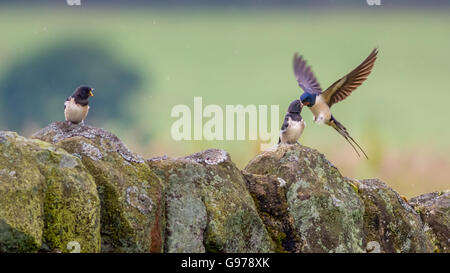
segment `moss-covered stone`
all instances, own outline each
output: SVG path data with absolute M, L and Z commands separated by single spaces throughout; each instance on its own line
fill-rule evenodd
M 143 158 L 131 152 L 116 136 L 105 130 L 89 126 L 75 125 L 64 122 L 55 122 L 33 135 L 33 137 L 52 143 L 56 146 L 64 149 L 73 155 L 79 157 L 94 179 L 96 184 L 101 203 L 101 224 L 102 252 L 162 252 L 163 246 L 164 208 L 161 203 L 163 189 L 160 181 L 145 162 Z
M 410 204 L 418 211 L 425 225 L 425 231 L 434 245 L 434 251 L 442 253 L 450 253 L 450 190 L 440 192 L 435 192 L 418 196 L 410 200 Z
M 300 145 L 280 145 L 255 157 L 241 173 L 225 151 L 213 149 L 180 158 L 155 158 L 147 161 L 132 152 L 114 135 L 102 129 L 57 121 L 36 133 L 33 139 L 27 139 L 10 132 L 0 132 L 0 252 L 68 252 L 80 245 L 80 252 L 314 252 L 450 252 L 450 192 L 435 192 L 411 199 L 409 203 L 381 181 L 375 179 L 358 181 L 343 177 L 336 168 L 317 151 Z
M 100 215 L 98 194 L 92 177 L 78 158 L 69 154 L 65 151 L 43 141 L 26 139 L 14 133 L 1 131 L 0 137 L 0 252 L 19 252 L 54 251 L 68 252 L 72 249 L 67 247 L 72 241 L 78 243 L 81 252 L 100 252 Z
M 261 175 L 251 174 L 243 171 L 247 184 L 247 186 L 255 202 L 256 207 L 259 212 L 260 216 L 276 246 L 275 251 L 278 252 L 298 252 L 301 250 L 302 242 L 300 236 L 295 230 L 293 217 L 289 213 L 289 209 L 287 199 L 287 194 L 286 181 L 273 175 Z
M 416 211 L 397 193 L 380 180 L 377 179 L 359 180 L 358 187 L 359 194 L 364 203 L 365 208 L 364 221 L 364 241 L 365 245 L 377 246 L 380 252 L 415 252 L 433 252 L 433 247 L 424 230 L 424 225 Z M 367 246 L 367 251 L 372 252 L 371 247 Z
M 149 164 L 158 175 L 162 177 L 166 185 L 166 202 L 167 220 L 165 252 L 269 252 L 273 250 L 273 244 L 257 212 L 252 199 L 246 188 L 244 178 L 239 170 L 231 160 L 228 153 L 222 150 L 207 150 L 187 157 L 174 159 L 170 158 L 159 158 L 147 160 Z
M 261 216 L 270 231 L 279 251 L 300 252 L 363 252 L 363 224 L 364 206 L 354 189 L 339 172 L 323 155 L 312 149 L 298 145 L 279 145 L 273 149 L 262 153 L 249 162 L 244 171 L 247 179 L 247 184 L 250 192 L 254 198 Z

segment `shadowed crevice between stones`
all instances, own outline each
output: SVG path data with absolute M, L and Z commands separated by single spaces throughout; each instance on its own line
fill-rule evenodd
M 148 159 L 149 166 L 164 180 L 166 190 L 165 201 L 167 217 L 165 252 L 171 252 L 272 252 L 273 244 L 264 225 L 259 217 L 251 197 L 246 188 L 244 179 L 240 171 L 231 160 L 229 154 L 223 150 L 211 149 L 188 156 L 179 158 L 164 157 Z

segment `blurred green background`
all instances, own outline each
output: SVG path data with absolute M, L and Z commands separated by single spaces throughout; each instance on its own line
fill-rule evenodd
M 404 195 L 410 197 L 427 192 L 450 188 L 450 129 L 448 125 L 450 94 L 450 9 L 408 9 L 383 7 L 335 8 L 272 7 L 256 9 L 247 7 L 171 8 L 141 6 L 87 7 L 82 7 L 7 5 L 0 8 L 0 129 L 17 131 L 27 137 L 50 122 L 64 120 L 63 103 L 78 85 L 85 84 L 95 87 L 95 95 L 90 101 L 91 108 L 86 124 L 104 128 L 115 133 L 133 150 L 147 157 L 164 155 L 181 156 L 212 147 L 226 149 L 240 168 L 259 152 L 260 141 L 173 141 L 170 135 L 170 128 L 175 119 L 169 115 L 173 106 L 183 103 L 193 108 L 193 96 L 202 96 L 204 105 L 216 104 L 225 109 L 226 104 L 280 105 L 280 125 L 290 102 L 301 94 L 292 72 L 292 58 L 294 51 L 304 55 L 311 65 L 323 89 L 358 65 L 374 47 L 379 47 L 379 57 L 368 80 L 347 99 L 333 107 L 334 116 L 344 124 L 368 153 L 370 160 L 359 158 L 341 136 L 330 127 L 313 124 L 311 112 L 305 109 L 302 114 L 308 125 L 300 142 L 325 154 L 343 175 L 360 179 L 378 177 Z

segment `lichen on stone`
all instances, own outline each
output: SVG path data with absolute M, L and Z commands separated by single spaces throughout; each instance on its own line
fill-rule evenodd
M 366 242 L 371 241 L 375 241 L 379 243 L 381 252 L 433 252 L 432 244 L 426 235 L 424 225 L 416 211 L 408 204 L 394 191 L 381 181 L 376 179 L 359 180 L 359 194 L 364 203 L 365 208 L 364 221 L 364 238 Z
M 271 239 L 257 212 L 251 197 L 246 189 L 244 178 L 226 152 L 221 150 L 207 150 L 187 157 L 151 160 L 147 162 L 155 172 L 162 177 L 166 187 L 165 203 L 167 214 L 166 241 L 165 251 L 172 252 L 271 252 L 273 245 Z
M 82 162 L 94 179 L 101 202 L 101 220 L 102 252 L 161 252 L 163 248 L 163 229 L 165 209 L 161 204 L 163 188 L 160 179 L 156 176 L 145 162 L 142 157 L 132 152 L 114 135 L 106 130 L 90 126 L 76 125 L 65 122 L 54 122 L 33 135 L 33 138 L 51 142 L 57 147 L 64 149 L 70 153 L 79 156 Z
M 90 144 L 85 142 L 81 142 L 81 148 L 82 154 L 86 155 L 87 156 L 93 160 L 101 160 L 103 156 L 99 149 L 94 146 Z
M 21 252 L 52 251 L 58 249 L 65 252 L 67 243 L 74 240 L 80 243 L 80 252 L 100 252 L 100 219 L 99 200 L 94 181 L 79 159 L 48 143 L 38 140 L 30 140 L 11 132 L 0 132 L 4 140 L 0 145 L 0 175 L 1 179 L 0 188 L 0 246 L 0 252 Z
M 90 140 L 99 139 L 99 145 L 109 152 L 118 152 L 127 162 L 144 163 L 144 159 L 140 156 L 135 154 L 129 150 L 117 136 L 103 129 L 85 125 L 73 124 L 66 122 L 53 122 L 53 123 L 34 134 L 32 138 L 42 139 L 43 140 L 52 143 L 58 143 L 65 139 L 77 136 L 83 137 Z
M 210 149 L 185 157 L 185 159 L 190 160 L 192 160 L 198 163 L 204 163 L 210 165 L 216 165 L 221 163 L 227 160 L 229 157 L 228 153 L 226 151 L 218 149 Z
M 141 190 L 136 186 L 131 186 L 126 189 L 126 200 L 128 204 L 137 209 L 142 213 L 144 214 L 148 213 L 152 210 L 153 204 L 153 203 L 150 197 L 146 194 L 145 195 L 145 190 Z
M 280 145 L 275 149 L 264 152 L 254 158 L 246 167 L 244 171 L 254 177 L 246 176 L 250 181 L 256 179 L 256 181 L 249 184 L 249 190 L 256 199 L 260 215 L 270 227 L 274 234 L 287 234 L 288 239 L 282 240 L 281 245 L 283 250 L 291 252 L 364 252 L 362 239 L 363 235 L 363 220 L 364 208 L 358 196 L 337 170 L 323 155 L 312 149 L 299 145 Z M 281 206 L 277 202 L 273 202 L 274 198 L 285 200 L 287 206 L 279 216 L 274 215 L 274 208 Z M 274 195 L 267 196 L 268 200 L 256 191 L 258 187 L 256 183 L 262 183 Z M 274 176 L 276 187 L 268 183 Z M 285 181 L 284 187 L 280 187 L 279 178 Z M 279 190 L 283 188 L 287 190 Z
M 425 228 L 424 230 L 434 246 L 434 252 L 450 253 L 450 192 L 448 189 L 447 191 L 427 193 L 411 199 L 410 203 L 420 215 L 421 219 L 425 224 Z
M 0 236 L 0 252 L 69 252 L 79 247 L 82 252 L 283 252 L 450 252 L 450 191 L 436 192 L 419 196 L 408 201 L 383 182 L 376 179 L 359 180 L 343 177 L 335 166 L 316 150 L 300 145 L 279 145 L 256 156 L 241 172 L 225 150 L 211 149 L 180 158 L 158 157 L 146 160 L 132 152 L 114 135 L 104 129 L 56 121 L 33 135 L 34 139 L 28 139 L 11 132 L 0 131 Z

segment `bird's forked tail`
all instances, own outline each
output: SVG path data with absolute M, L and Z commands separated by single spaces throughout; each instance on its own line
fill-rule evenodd
M 349 143 L 353 148 L 358 155 L 359 157 L 360 155 L 360 154 L 352 143 L 353 142 L 361 151 L 365 156 L 368 160 L 368 157 L 364 151 L 360 146 L 349 134 L 346 128 L 332 116 L 331 117 L 330 121 L 328 124 L 341 134 Z

